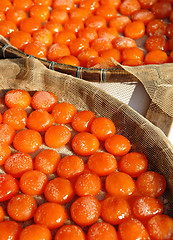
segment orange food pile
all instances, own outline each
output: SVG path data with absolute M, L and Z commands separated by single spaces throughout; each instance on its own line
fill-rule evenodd
M 78 111 L 74 105 L 64 102 L 59 103 L 55 95 L 51 92 L 41 91 L 35 92 L 32 98 L 27 91 L 18 89 L 7 92 L 4 100 L 6 109 L 0 116 L 0 164 L 1 168 L 0 181 L 0 240 L 25 240 L 119 240 L 152 239 L 157 240 L 163 239 L 173 240 L 173 219 L 164 213 L 164 206 L 159 197 L 164 193 L 166 186 L 166 179 L 159 173 L 149 170 L 147 157 L 142 153 L 133 151 L 130 141 L 122 135 L 116 133 L 116 127 L 112 121 L 105 117 L 99 117 L 90 111 Z M 66 149 L 63 154 L 59 153 L 62 148 Z M 65 154 L 71 149 L 71 154 Z
M 173 0 L 65 0 L 2 0 L 0 3 L 0 34 L 9 39 L 10 43 L 14 46 L 27 54 L 64 64 L 89 68 L 104 61 L 106 59 L 113 58 L 118 62 L 124 65 L 135 66 L 146 64 L 160 64 L 169 62 L 173 62 L 173 7 L 172 9 Z M 143 38 L 144 45 L 139 44 L 141 38 Z

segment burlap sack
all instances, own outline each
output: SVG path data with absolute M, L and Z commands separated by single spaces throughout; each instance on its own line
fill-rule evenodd
M 165 208 L 164 212 L 173 217 L 173 147 L 170 142 L 161 130 L 153 125 L 147 120 L 133 110 L 127 105 L 119 101 L 88 82 L 77 78 L 47 69 L 40 61 L 30 58 L 26 58 L 24 59 L 0 60 L 0 82 L 1 96 L 3 96 L 7 90 L 12 89 L 21 88 L 31 92 L 39 90 L 44 90 L 53 92 L 57 97 L 59 101 L 66 101 L 75 105 L 79 111 L 86 109 L 93 111 L 98 116 L 104 116 L 113 120 L 117 128 L 117 132 L 122 134 L 128 138 L 132 144 L 132 151 L 144 152 L 147 156 L 149 160 L 149 169 L 159 172 L 165 176 L 167 183 L 167 188 L 164 195 Z M 56 149 L 63 155 L 68 155 L 72 152 L 69 146 L 65 148 Z

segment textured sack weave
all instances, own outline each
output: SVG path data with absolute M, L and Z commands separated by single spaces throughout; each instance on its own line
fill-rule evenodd
M 147 65 L 131 67 L 122 65 L 114 61 L 114 59 L 107 59 L 102 63 L 95 66 L 91 69 L 69 66 L 62 64 L 53 63 L 45 60 L 41 60 L 42 63 L 48 67 L 64 73 L 82 78 L 92 82 L 96 81 L 107 82 L 134 82 L 140 81 L 144 86 L 146 91 L 155 105 L 151 110 L 158 112 L 160 108 L 164 113 L 173 118 L 173 63 L 162 64 L 158 65 Z M 4 58 L 25 57 L 26 55 L 12 46 L 9 48 L 10 44 L 7 39 L 0 36 L 0 42 L 6 44 L 2 47 L 0 43 L 1 57 Z
M 144 152 L 148 156 L 150 169 L 158 172 L 164 175 L 167 181 L 167 188 L 164 197 L 169 204 L 168 215 L 173 216 L 173 147 L 167 138 L 160 129 L 156 127 L 140 115 L 133 110 L 127 105 L 119 101 L 87 81 L 75 78 L 71 76 L 59 73 L 48 69 L 39 61 L 32 58 L 25 58 L 27 59 L 0 60 L 0 82 L 1 96 L 3 96 L 7 90 L 21 88 L 31 92 L 39 90 L 44 90 L 53 92 L 57 97 L 59 101 L 66 101 L 75 105 L 78 110 L 91 110 L 98 116 L 104 116 L 113 120 L 117 128 L 117 132 L 127 137 L 132 144 L 132 151 Z M 60 154 L 67 155 L 72 154 L 70 145 L 65 148 L 56 149 Z M 43 143 L 43 148 L 46 148 Z
M 135 76 L 142 82 L 146 90 L 153 102 L 159 106 L 162 110 L 170 116 L 173 117 L 173 64 L 171 63 L 166 63 L 168 64 L 154 65 L 148 65 L 135 68 L 125 67 L 124 68 Z
M 114 66 L 118 66 L 126 71 L 129 78 L 133 80 L 134 77 L 141 82 L 145 88 L 146 91 L 149 95 L 151 99 L 160 109 L 171 117 L 173 118 L 173 63 L 169 63 L 157 65 L 145 65 L 132 67 L 126 66 L 124 66 L 114 61 L 114 59 L 112 58 L 109 62 L 112 60 L 112 62 L 114 62 Z M 104 68 L 107 64 L 108 60 L 104 62 L 104 63 L 96 65 L 95 68 Z

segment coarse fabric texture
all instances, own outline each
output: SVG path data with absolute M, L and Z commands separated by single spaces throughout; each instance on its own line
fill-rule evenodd
M 128 106 L 95 86 L 87 81 L 82 80 L 71 76 L 47 69 L 41 62 L 33 58 L 21 58 L 19 59 L 10 59 L 0 60 L 0 81 L 1 97 L 4 96 L 7 91 L 11 89 L 17 89 L 21 88 L 31 92 L 32 95 L 35 91 L 44 90 L 53 92 L 57 97 L 59 102 L 65 101 L 74 104 L 78 110 L 91 110 L 98 116 L 103 116 L 111 119 L 115 123 L 118 133 L 123 135 L 129 139 L 132 145 L 132 151 L 136 151 L 145 153 L 149 161 L 149 165 L 150 169 L 156 171 L 165 176 L 167 183 L 167 188 L 164 195 L 164 199 L 165 205 L 168 201 L 168 208 L 166 207 L 167 214 L 173 217 L 173 146 L 161 130 L 156 127 L 143 117 Z M 72 154 L 70 144 L 64 148 L 57 149 L 57 151 L 65 156 Z M 45 148 L 44 143 L 42 148 Z
M 118 63 L 112 58 L 112 62 L 113 62 L 115 67 L 118 66 L 123 69 L 128 74 L 129 78 L 130 79 L 134 79 L 132 78 L 136 77 L 136 79 L 142 83 L 146 91 L 150 97 L 153 103 L 155 103 L 160 109 L 171 117 L 173 118 L 173 63 L 146 65 L 132 67 L 128 66 L 124 66 Z M 95 66 L 96 68 L 100 68 L 104 67 L 104 63 L 99 65 Z
M 91 69 L 84 68 L 80 67 L 76 67 L 68 65 L 60 64 L 54 62 L 46 61 L 44 58 L 39 60 L 47 67 L 51 69 L 83 79 L 88 81 L 95 82 L 134 82 L 141 81 L 146 91 L 155 105 L 156 107 L 151 110 L 158 112 L 159 108 L 170 117 L 173 118 L 173 63 L 168 63 L 164 64 L 136 66 L 134 67 L 124 66 L 118 63 L 112 58 L 106 60 L 102 63 L 95 66 Z M 7 58 L 26 57 L 26 54 L 17 49 L 10 45 L 9 41 L 0 35 L 0 52 L 1 58 Z

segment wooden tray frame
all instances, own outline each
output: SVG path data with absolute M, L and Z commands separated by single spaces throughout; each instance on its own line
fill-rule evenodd
M 115 68 L 103 69 L 99 69 L 95 68 L 95 69 L 80 67 L 73 66 L 49 61 L 44 59 L 40 59 L 30 55 L 28 55 L 14 47 L 2 41 L 0 41 L 0 58 L 14 58 L 29 57 L 33 57 L 37 59 L 43 63 L 47 68 L 76 77 L 92 82 L 134 82 L 138 81 L 137 78 L 132 75 L 129 78 L 129 75 L 125 70 L 118 66 L 114 67 Z

